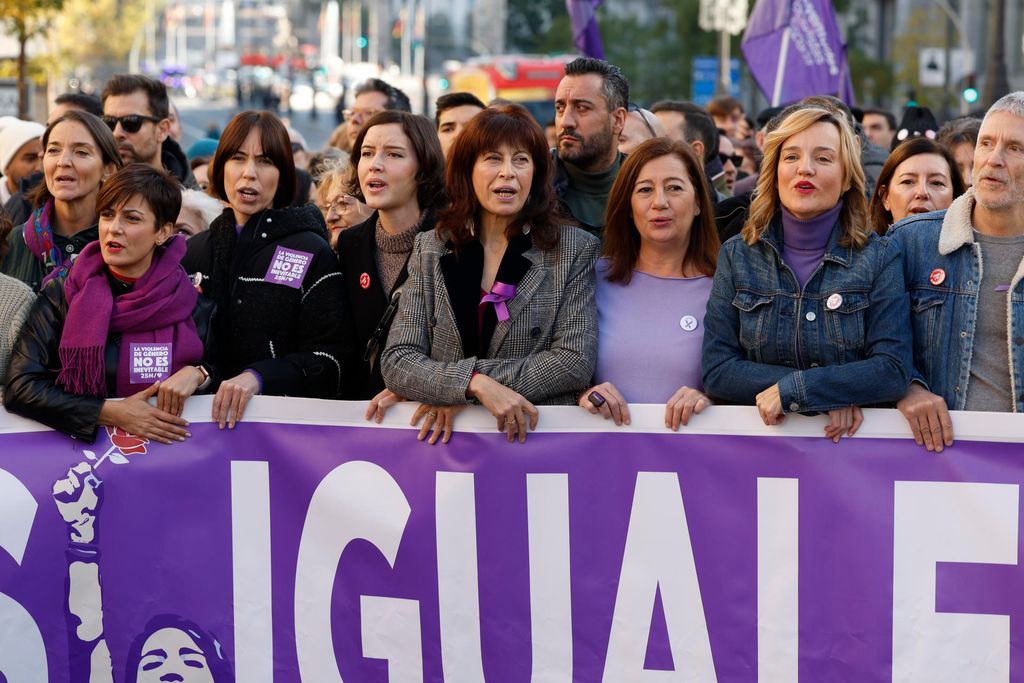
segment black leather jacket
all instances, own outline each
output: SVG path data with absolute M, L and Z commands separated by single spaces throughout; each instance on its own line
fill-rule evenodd
M 47 282 L 41 291 L 18 338 L 11 360 L 8 383 L 4 397 L 5 406 L 8 411 L 32 419 L 71 436 L 92 443 L 96 438 L 100 411 L 105 399 L 74 394 L 57 385 L 56 380 L 61 368 L 58 350 L 68 310 L 63 277 Z M 219 372 L 211 361 L 215 345 L 212 338 L 212 325 L 215 309 L 214 302 L 200 296 L 192 315 L 204 347 L 204 365 L 213 380 L 205 391 L 216 390 Z M 120 335 L 108 336 L 105 352 L 105 364 L 108 395 L 113 395 L 116 383 L 116 372 L 120 348 Z

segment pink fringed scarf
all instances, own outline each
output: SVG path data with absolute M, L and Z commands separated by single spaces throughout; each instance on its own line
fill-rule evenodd
M 198 294 L 180 264 L 185 251 L 185 239 L 175 236 L 165 247 L 156 248 L 149 270 L 135 282 L 133 290 L 115 298 L 112 294 L 98 240 L 85 247 L 70 270 L 64 286 L 69 308 L 59 346 L 59 356 L 62 367 L 56 382 L 68 391 L 82 395 L 106 397 L 104 349 L 110 334 L 121 334 L 115 396 L 124 397 L 141 391 L 147 385 L 133 385 L 130 381 L 130 344 L 135 343 L 172 343 L 171 374 L 187 364 L 194 364 L 202 360 L 203 348 L 191 316 Z

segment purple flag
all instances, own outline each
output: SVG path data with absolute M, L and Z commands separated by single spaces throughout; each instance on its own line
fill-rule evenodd
M 752 75 L 773 106 L 779 106 L 794 102 L 808 96 L 830 94 L 837 95 L 850 105 L 854 104 L 845 44 L 840 34 L 832 4 L 827 0 L 759 0 L 751 13 L 741 47 Z
M 596 19 L 596 11 L 603 0 L 566 0 L 567 8 L 571 18 L 575 46 L 583 56 L 600 59 L 605 59 L 599 30 Z

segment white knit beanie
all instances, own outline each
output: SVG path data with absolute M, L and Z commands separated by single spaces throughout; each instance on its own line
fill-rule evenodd
M 45 126 L 35 122 L 18 119 L 8 116 L 0 118 L 0 174 L 4 173 L 10 163 L 21 148 L 30 141 L 41 138 L 45 130 Z

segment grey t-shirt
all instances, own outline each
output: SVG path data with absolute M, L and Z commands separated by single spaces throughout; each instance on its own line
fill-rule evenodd
M 965 409 L 975 411 L 1009 412 L 1013 410 L 1008 349 L 1008 307 L 1009 285 L 1024 258 L 1024 235 L 1009 237 L 995 237 L 974 232 L 975 238 L 981 246 L 983 269 L 982 278 L 979 288 L 978 308 Z

